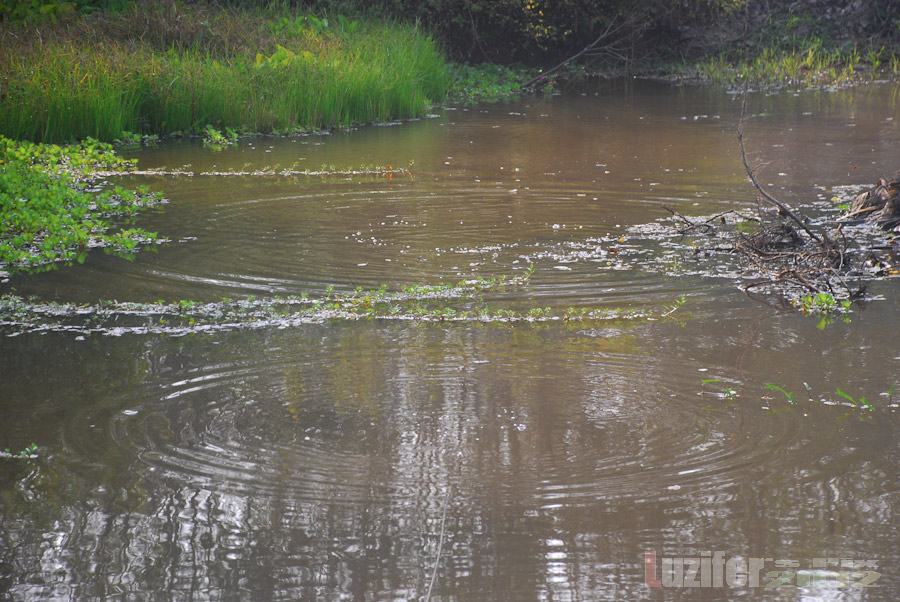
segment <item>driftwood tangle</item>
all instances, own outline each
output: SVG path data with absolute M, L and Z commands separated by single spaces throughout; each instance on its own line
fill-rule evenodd
M 844 221 L 861 220 L 876 224 L 886 230 L 892 230 L 900 225 L 900 171 L 889 182 L 881 177 L 876 186 L 856 197 L 851 205 L 850 212 L 841 219 Z
M 856 230 L 851 237 L 844 227 L 862 223 L 875 224 L 886 230 L 900 231 L 900 172 L 889 182 L 882 178 L 875 187 L 856 197 L 848 213 L 837 220 L 813 220 L 772 195 L 757 181 L 757 169 L 752 168 L 748 159 L 744 139 L 747 93 L 745 89 L 737 132 L 743 161 L 748 178 L 758 193 L 759 211 L 755 219 L 741 213 L 727 212 L 702 220 L 692 220 L 667 207 L 678 224 L 678 232 L 683 235 L 712 234 L 721 225 L 726 227 L 726 216 L 755 221 L 758 225 L 752 234 L 735 233 L 730 245 L 705 249 L 706 254 L 721 252 L 736 254 L 743 265 L 760 279 L 743 287 L 748 294 L 752 288 L 782 293 L 790 290 L 808 293 L 829 293 L 838 298 L 856 300 L 866 296 L 866 278 L 900 274 L 900 248 L 896 239 L 873 236 Z

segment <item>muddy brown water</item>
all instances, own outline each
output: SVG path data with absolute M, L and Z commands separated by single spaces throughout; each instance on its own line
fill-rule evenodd
M 442 109 L 419 121 L 312 137 L 251 139 L 216 154 L 192 142 L 169 142 L 134 154 L 145 167 L 231 168 L 298 165 L 310 170 L 415 162 L 411 177 L 139 177 L 172 201 L 136 222 L 174 241 L 130 262 L 96 251 L 85 264 L 34 276 L 14 276 L 1 290 L 60 301 L 246 298 L 408 285 L 517 274 L 533 263 L 536 271 L 526 286 L 490 292 L 482 302 L 497 307 L 663 307 L 684 295 L 686 304 L 666 318 L 579 323 L 423 322 L 360 319 L 177 336 L 5 331 L 0 339 L 0 448 L 37 444 L 37 459 L 0 459 L 0 600 L 423 600 L 434 574 L 432 600 L 891 600 L 900 596 L 900 391 L 887 395 L 900 373 L 898 282 L 873 283 L 874 301 L 830 322 L 753 302 L 730 280 L 580 260 L 566 250 L 665 216 L 661 202 L 694 215 L 752 206 L 754 195 L 744 177 L 734 131 L 740 102 L 720 89 L 617 80 L 561 97 Z M 900 106 L 896 85 L 752 96 L 746 139 L 755 162 L 771 161 L 760 177 L 786 202 L 831 198 L 837 186 L 867 184 L 899 168 Z

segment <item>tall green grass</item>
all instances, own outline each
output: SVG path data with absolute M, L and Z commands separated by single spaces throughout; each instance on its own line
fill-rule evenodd
M 713 56 L 699 63 L 697 67 L 699 73 L 714 82 L 733 85 L 748 81 L 756 83 L 803 85 L 807 86 L 838 85 L 879 77 L 897 77 L 900 73 L 900 58 L 883 47 L 862 53 L 855 47 L 826 48 L 819 41 L 813 38 L 805 47 L 780 50 L 772 48 L 764 48 L 751 57 L 732 57 L 725 53 Z
M 444 98 L 450 85 L 450 75 L 443 55 L 431 38 L 412 26 L 371 22 L 351 32 L 306 31 L 280 35 L 261 48 L 238 48 L 214 52 L 200 44 L 162 48 L 156 45 L 105 38 L 56 36 L 41 43 L 5 43 L 15 38 L 7 36 L 0 48 L 0 133 L 14 139 L 64 142 L 90 137 L 112 141 L 125 131 L 146 134 L 195 133 L 208 124 L 261 133 L 327 128 L 420 115 L 431 102 Z

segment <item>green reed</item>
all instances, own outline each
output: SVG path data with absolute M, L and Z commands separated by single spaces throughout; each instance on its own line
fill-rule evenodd
M 248 132 L 312 130 L 416 116 L 445 96 L 451 79 L 443 56 L 431 39 L 412 26 L 379 23 L 353 29 L 353 33 L 305 31 L 302 35 L 284 35 L 261 52 L 239 51 L 217 54 L 196 46 L 163 50 L 144 43 L 129 43 L 108 39 L 51 39 L 40 45 L 4 43 L 0 51 L 0 133 L 12 138 L 39 141 L 71 141 L 89 137 L 112 141 L 126 132 L 149 134 L 200 133 L 208 125 Z
M 820 40 L 812 39 L 794 49 L 761 48 L 755 55 L 736 58 L 725 53 L 710 57 L 700 63 L 697 68 L 699 75 L 719 84 L 737 85 L 746 81 L 764 84 L 784 84 L 810 86 L 846 84 L 879 76 L 896 76 L 900 71 L 900 59 L 886 52 L 884 47 L 867 51 L 863 56 L 857 47 L 827 48 Z

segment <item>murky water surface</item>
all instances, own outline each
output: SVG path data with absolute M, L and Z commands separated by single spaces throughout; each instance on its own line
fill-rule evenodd
M 878 300 L 827 321 L 748 300 L 732 280 L 619 262 L 611 245 L 629 243 L 629 228 L 667 216 L 661 204 L 695 215 L 753 206 L 734 132 L 740 102 L 722 90 L 616 81 L 565 97 L 446 109 L 420 121 L 316 137 L 248 140 L 217 154 L 190 142 L 172 142 L 135 153 L 144 168 L 190 164 L 195 171 L 298 165 L 302 169 L 415 163 L 409 176 L 132 178 L 163 191 L 171 203 L 137 222 L 173 241 L 130 262 L 97 252 L 83 265 L 11 280 L 1 290 L 63 302 L 248 299 L 402 286 L 521 275 L 534 264 L 528 283 L 439 303 L 471 308 L 598 308 L 649 311 L 650 318 L 592 321 L 338 319 L 170 335 L 7 329 L 0 340 L 0 446 L 15 452 L 35 442 L 37 459 L 0 459 L 0 600 L 422 600 L 434 575 L 432 600 L 888 600 L 900 597 L 900 448 L 898 323 L 900 290 L 892 279 L 870 286 Z M 867 184 L 897 169 L 900 122 L 897 87 L 877 87 L 752 97 L 746 139 L 755 161 L 770 162 L 760 176 L 783 201 L 830 200 L 836 186 Z M 671 587 L 680 575 L 713 588 L 647 587 L 647 551 L 657 555 L 649 577 Z M 762 558 L 748 581 L 740 563 Z M 686 304 L 670 313 L 665 308 L 684 295 Z

